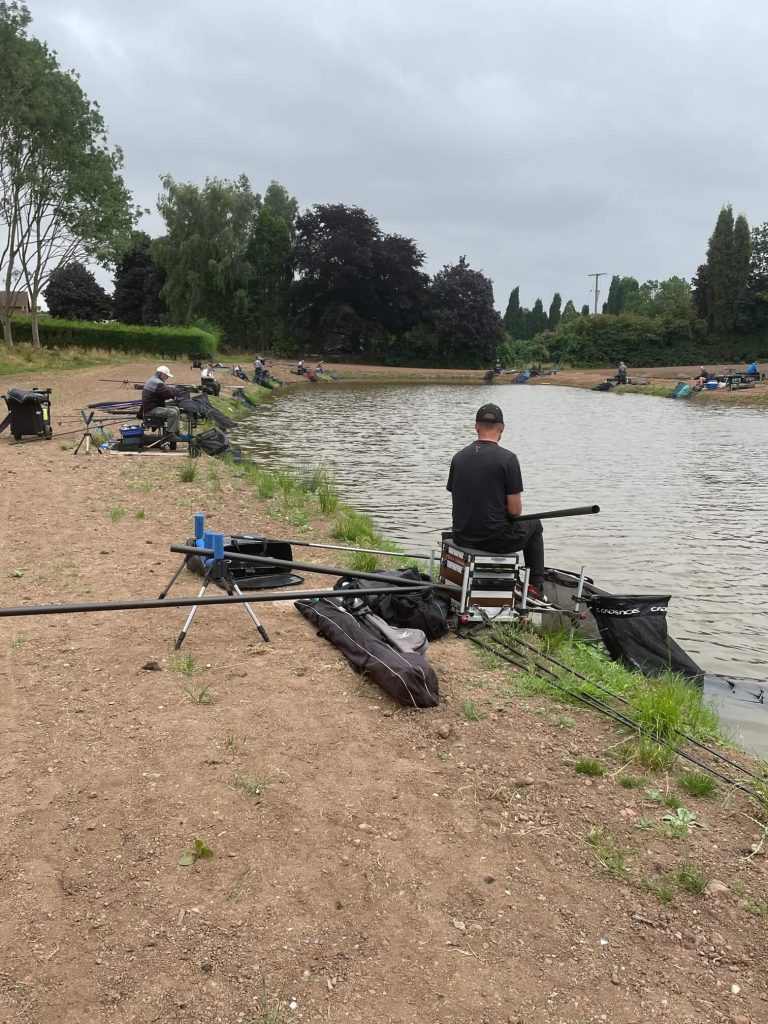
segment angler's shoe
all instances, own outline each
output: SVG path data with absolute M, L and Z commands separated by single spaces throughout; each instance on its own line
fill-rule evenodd
M 539 604 L 549 605 L 550 602 L 544 592 L 533 585 L 529 584 L 527 591 L 527 599 L 529 603 L 532 602 Z

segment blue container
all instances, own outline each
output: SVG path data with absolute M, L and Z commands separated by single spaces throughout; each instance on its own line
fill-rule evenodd
M 144 437 L 144 427 L 140 424 L 125 424 L 120 427 L 120 433 L 123 440 L 138 440 Z
M 711 390 L 718 390 L 718 381 L 706 381 L 706 389 Z

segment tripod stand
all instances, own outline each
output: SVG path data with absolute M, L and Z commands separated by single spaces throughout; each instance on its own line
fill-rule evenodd
M 203 584 L 198 594 L 198 600 L 203 598 L 211 583 L 221 586 L 229 596 L 235 595 L 242 597 L 242 592 L 232 576 L 229 562 L 224 555 L 224 537 L 222 533 L 205 533 L 205 541 L 214 550 L 214 557 L 206 561 L 206 570 Z M 184 625 L 178 636 L 174 645 L 175 651 L 180 648 L 190 628 L 199 606 L 195 604 L 191 609 Z M 247 602 L 243 602 L 243 607 L 256 627 L 263 640 L 269 643 L 269 637 L 266 630 L 256 615 L 251 605 Z M 169 583 L 160 595 L 161 599 L 165 598 L 171 587 L 187 564 L 189 556 L 186 556 Z M 198 516 L 195 516 L 196 531 L 202 524 L 202 516 L 200 516 L 200 526 L 198 526 Z

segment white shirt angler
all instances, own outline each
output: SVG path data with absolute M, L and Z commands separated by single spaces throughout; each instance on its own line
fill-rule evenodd
M 209 367 L 204 367 L 201 371 L 201 378 L 206 379 L 214 379 L 214 374 L 213 370 Z

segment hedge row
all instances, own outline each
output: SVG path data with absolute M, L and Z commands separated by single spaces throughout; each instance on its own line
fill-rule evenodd
M 631 366 L 642 367 L 687 365 L 697 363 L 738 363 L 768 356 L 768 339 L 765 335 L 718 341 L 708 335 L 706 325 L 702 320 L 668 320 L 663 317 L 653 318 L 635 314 L 605 315 L 590 317 L 577 317 L 561 323 L 555 331 L 542 333 L 536 339 L 545 345 L 552 361 L 574 366 L 595 367 L 614 365 L 622 359 Z
M 217 347 L 217 339 L 210 333 L 193 327 L 158 327 L 125 325 L 118 323 L 98 323 L 86 321 L 72 321 L 47 317 L 41 317 L 39 323 L 40 346 L 51 348 L 73 347 L 106 349 L 127 353 L 146 353 L 171 357 L 186 358 L 196 355 L 213 355 Z M 14 341 L 32 342 L 31 319 L 26 316 L 14 316 L 12 323 Z

